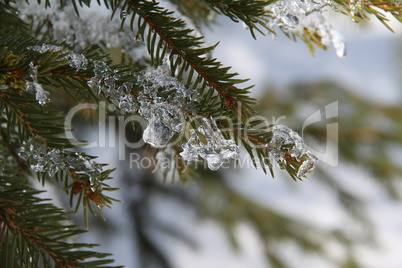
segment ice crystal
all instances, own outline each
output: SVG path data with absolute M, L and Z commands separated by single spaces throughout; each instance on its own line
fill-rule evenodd
M 29 70 L 31 79 L 34 80 L 31 82 L 27 81 L 26 84 L 26 91 L 31 92 L 35 92 L 35 95 L 37 100 L 40 105 L 44 105 L 50 101 L 49 97 L 48 99 L 49 92 L 44 90 L 42 86 L 38 83 L 38 74 L 37 65 L 36 67 L 32 61 L 29 65 L 30 69 Z
M 91 191 L 94 192 L 100 192 L 102 189 L 103 188 L 101 182 L 97 177 L 93 176 L 89 176 Z
M 163 120 L 155 120 L 155 119 L 150 121 L 147 127 L 144 131 L 143 136 L 143 140 L 157 148 L 161 148 L 165 147 L 171 138 L 173 137 L 174 133 L 171 128 L 164 123 Z
M 66 57 L 70 59 L 70 66 L 76 69 L 77 71 L 81 69 L 84 70 L 87 68 L 88 61 L 87 61 L 86 57 L 82 54 L 73 53 L 69 53 Z
M 200 157 L 206 160 L 209 168 L 212 170 L 216 170 L 220 168 L 225 161 L 231 159 L 237 159 L 239 155 L 239 148 L 233 139 L 226 140 L 218 128 L 214 119 L 209 119 L 203 118 L 198 129 L 196 130 L 191 130 L 190 140 L 182 145 L 183 150 L 180 154 L 185 161 L 197 161 Z M 199 140 L 199 134 L 203 135 L 207 141 L 207 145 Z
M 74 171 L 78 173 L 87 175 L 90 181 L 91 189 L 93 191 L 99 191 L 103 188 L 99 179 L 102 172 L 102 166 L 92 160 L 88 157 L 80 153 L 64 152 L 55 148 L 52 149 L 48 148 L 44 140 L 38 136 L 34 136 L 25 141 L 24 141 L 19 152 L 19 156 L 24 159 L 31 162 L 31 168 L 36 172 L 47 172 L 49 176 L 54 176 L 55 173 L 62 170 L 68 172 Z
M 61 60 L 66 59 L 70 60 L 69 65 L 77 70 L 77 71 L 81 69 L 84 70 L 87 68 L 88 61 L 84 55 L 82 54 L 72 52 L 69 50 L 67 50 L 60 46 L 58 46 L 47 44 L 43 44 L 39 46 L 39 45 L 28 47 L 28 49 L 39 52 L 41 54 L 45 53 L 49 51 L 57 52 L 60 51 L 65 50 L 64 53 L 65 56 L 62 57 Z
M 143 139 L 148 143 L 158 148 L 163 147 L 167 144 L 175 132 L 179 132 L 183 129 L 184 121 L 183 111 L 191 109 L 192 105 L 197 99 L 198 93 L 195 89 L 188 89 L 176 78 L 171 75 L 168 65 L 166 63 L 156 68 L 150 68 L 146 71 L 139 74 L 135 74 L 136 84 L 136 88 L 141 87 L 142 89 L 136 98 L 131 94 L 134 86 L 132 83 L 126 82 L 118 86 L 120 78 L 106 63 L 99 61 L 94 61 L 94 70 L 95 76 L 87 83 L 93 90 L 99 94 L 103 94 L 108 98 L 114 101 L 120 112 L 128 115 L 138 113 L 148 121 L 148 125 L 144 132 Z
M 272 129 L 273 135 L 271 141 L 266 145 L 266 149 L 267 149 L 272 162 L 278 163 L 281 168 L 284 169 L 286 168 L 286 156 L 289 155 L 301 164 L 297 172 L 297 177 L 302 178 L 306 173 L 310 172 L 318 161 L 318 159 L 311 153 L 298 133 L 283 125 L 275 125 Z
M 363 7 L 363 2 L 359 0 L 358 1 L 352 0 L 351 0 L 349 4 L 350 10 L 350 15 L 353 17 L 359 17 L 361 16 L 360 13 L 362 11 Z M 355 18 L 351 18 L 355 21 L 356 21 Z
M 149 69 L 148 71 L 137 76 L 137 83 L 144 88 L 138 97 L 140 105 L 139 112 L 144 118 L 148 120 L 149 125 L 144 132 L 144 141 L 145 141 L 157 147 L 162 147 L 167 144 L 168 140 L 174 135 L 174 132 L 179 132 L 183 129 L 184 123 L 184 116 L 183 112 L 191 110 L 192 104 L 197 100 L 198 96 L 197 90 L 187 88 L 176 78 L 171 75 L 168 64 L 165 63 L 155 69 Z M 158 130 L 162 132 L 157 133 Z
M 133 85 L 129 82 L 125 82 L 119 86 L 116 83 L 120 78 L 115 71 L 112 70 L 105 62 L 99 61 L 94 61 L 94 70 L 95 76 L 91 78 L 88 84 L 95 92 L 99 94 L 103 93 L 106 97 L 115 102 L 116 105 L 123 114 L 132 114 L 136 112 L 138 108 L 138 104 L 134 100 L 130 93 Z
M 332 28 L 331 24 L 327 21 L 323 15 L 327 6 L 331 5 L 331 0 L 307 0 L 303 1 L 299 0 L 291 0 L 289 1 L 278 1 L 273 4 L 267 5 L 266 10 L 271 14 L 271 18 L 268 24 L 269 28 L 273 30 L 278 27 L 287 33 L 292 33 L 298 35 L 302 35 L 306 28 L 311 32 L 317 32 L 321 38 L 324 45 L 330 45 L 332 44 L 336 52 L 337 56 L 343 58 L 346 54 L 346 48 L 345 41 L 342 35 Z
M 44 44 L 40 45 L 32 46 L 28 47 L 28 49 L 38 52 L 41 54 L 43 54 L 49 51 L 57 52 L 62 50 L 64 48 L 60 46 L 57 46 L 49 44 Z

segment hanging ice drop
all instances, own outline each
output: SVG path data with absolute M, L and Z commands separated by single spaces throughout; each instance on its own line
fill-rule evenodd
M 217 153 L 211 153 L 206 156 L 207 164 L 208 164 L 208 168 L 214 171 L 218 170 L 222 165 L 224 163 L 224 159 L 222 155 Z
M 165 124 L 162 120 L 159 120 L 151 119 L 147 127 L 144 131 L 143 136 L 143 140 L 147 143 L 148 143 L 157 148 L 161 148 L 165 147 L 174 134 L 171 128 Z
M 313 169 L 318 160 L 309 150 L 309 149 L 305 144 L 303 140 L 298 133 L 287 127 L 282 125 L 275 125 L 272 129 L 273 135 L 271 140 L 266 146 L 271 162 L 278 163 L 281 169 L 286 169 L 287 164 L 286 155 L 291 157 L 300 164 L 299 168 L 298 168 L 296 177 L 300 179 Z

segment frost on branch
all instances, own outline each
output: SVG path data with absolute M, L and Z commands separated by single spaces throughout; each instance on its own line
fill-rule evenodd
M 29 160 L 31 164 L 31 168 L 36 172 L 47 172 L 49 176 L 54 176 L 56 172 L 63 171 L 70 172 L 72 171 L 80 174 L 84 174 L 88 176 L 90 182 L 92 192 L 98 192 L 102 190 L 102 186 L 99 178 L 102 172 L 102 166 L 93 161 L 89 158 L 79 153 L 71 154 L 63 152 L 61 150 L 53 148 L 53 149 L 48 148 L 45 142 L 38 136 L 34 136 L 23 142 L 19 155 L 22 159 Z
M 273 134 L 271 141 L 266 145 L 266 149 L 268 150 L 271 161 L 273 163 L 277 162 L 282 169 L 285 169 L 287 164 L 287 158 L 291 157 L 301 164 L 298 169 L 296 177 L 301 178 L 313 169 L 318 160 L 309 150 L 302 139 L 299 134 L 287 127 L 282 125 L 275 125 L 272 130 Z
M 31 79 L 32 77 L 32 82 L 26 82 L 26 91 L 31 92 L 35 92 L 35 95 L 37 100 L 40 105 L 44 105 L 50 101 L 49 97 L 48 99 L 49 92 L 43 89 L 42 84 L 41 86 L 38 82 L 38 75 L 37 66 L 35 66 L 33 62 L 30 62 L 29 67 L 30 67 L 29 71 Z
M 198 91 L 195 89 L 188 89 L 176 78 L 171 75 L 169 66 L 165 63 L 156 68 L 150 67 L 145 71 L 138 74 L 133 74 L 136 83 L 125 82 L 119 86 L 120 76 L 105 63 L 100 61 L 94 61 L 94 71 L 95 75 L 87 84 L 98 94 L 102 93 L 108 98 L 115 102 L 121 113 L 129 115 L 139 114 L 148 121 L 148 125 L 144 132 L 143 137 L 144 141 L 158 148 L 165 147 L 174 134 L 179 132 L 183 129 L 184 121 L 184 111 L 191 111 L 194 109 L 194 103 L 198 98 Z M 136 96 L 131 92 L 135 90 Z
M 84 55 L 82 54 L 72 52 L 68 50 L 64 50 L 64 56 L 60 60 L 68 59 L 70 61 L 69 65 L 74 68 L 78 71 L 81 69 L 84 70 L 87 68 L 88 61 Z M 27 48 L 29 49 L 38 52 L 41 54 L 45 53 L 49 51 L 56 52 L 61 51 L 65 48 L 58 46 L 47 44 L 42 44 L 41 46 L 37 45 L 38 46 L 32 46 Z
M 165 147 L 174 134 L 174 132 L 178 132 L 182 131 L 184 124 L 184 111 L 192 111 L 194 102 L 198 99 L 198 91 L 194 89 L 188 89 L 176 78 L 172 76 L 168 65 L 165 63 L 155 69 L 151 69 L 147 72 L 137 76 L 137 83 L 143 88 L 138 99 L 140 106 L 139 112 L 144 118 L 148 120 L 148 125 L 144 132 L 143 137 L 144 141 L 158 148 Z
M 31 46 L 26 49 L 43 54 L 49 51 L 56 52 L 63 51 L 63 57 L 60 58 L 60 60 L 69 59 L 69 65 L 77 70 L 77 71 L 81 69 L 86 70 L 88 61 L 84 55 L 76 53 L 66 50 L 62 47 L 48 44 L 42 44 L 44 45 Z M 50 94 L 48 91 L 44 90 L 42 86 L 38 81 L 38 68 L 33 62 L 29 62 L 29 73 L 32 80 L 30 83 L 30 81 L 26 82 L 26 92 L 34 92 L 37 100 L 40 105 L 44 105 L 50 102 L 49 96 Z
M 183 150 L 180 154 L 185 161 L 198 161 L 199 156 L 207 161 L 208 167 L 212 170 L 218 170 L 226 160 L 235 159 L 239 158 L 239 148 L 233 139 L 227 140 L 224 138 L 221 132 L 218 128 L 214 119 L 212 117 L 210 120 L 203 118 L 200 123 L 200 125 L 197 130 L 192 129 L 190 139 L 182 145 Z M 200 134 L 204 136 L 207 142 L 207 144 L 200 141 L 198 134 Z
M 346 50 L 345 39 L 339 32 L 335 30 L 323 15 L 328 5 L 336 4 L 329 0 L 291 0 L 289 1 L 278 1 L 273 4 L 267 6 L 266 9 L 271 15 L 271 19 L 268 24 L 269 29 L 281 28 L 286 33 L 291 33 L 297 35 L 303 35 L 304 31 L 307 30 L 311 33 L 317 34 L 321 39 L 321 43 L 326 46 L 332 45 L 334 48 L 338 57 L 343 58 L 346 56 Z

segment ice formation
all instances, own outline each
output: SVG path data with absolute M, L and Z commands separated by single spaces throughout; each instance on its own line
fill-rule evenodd
M 331 24 L 327 20 L 322 13 L 325 12 L 326 7 L 332 4 L 332 0 L 289 0 L 285 1 L 278 1 L 273 4 L 267 5 L 266 10 L 271 14 L 271 18 L 268 24 L 269 29 L 281 28 L 284 32 L 303 35 L 304 29 L 308 29 L 311 32 L 316 32 L 321 38 L 322 43 L 327 46 L 332 44 L 338 57 L 343 58 L 346 56 L 346 50 L 345 39 L 339 32 L 332 28 Z
M 64 54 L 66 54 L 60 60 L 66 59 L 70 60 L 69 65 L 77 70 L 77 71 L 81 69 L 84 70 L 87 68 L 88 61 L 84 55 L 82 54 L 72 52 L 68 50 L 65 50 Z M 38 52 L 41 54 L 51 51 L 56 52 L 61 51 L 65 48 L 58 46 L 47 44 L 42 44 L 40 47 L 39 45 L 28 47 L 28 49 Z
M 163 122 L 163 120 L 153 119 L 149 122 L 149 123 L 143 134 L 143 140 L 157 148 L 162 148 L 166 146 L 172 137 L 173 137 L 174 133 L 170 127 Z
M 26 91 L 31 92 L 35 92 L 36 99 L 40 105 L 45 105 L 50 101 L 49 97 L 50 93 L 43 89 L 42 85 L 38 81 L 38 70 L 36 65 L 32 62 L 30 62 L 29 67 L 29 71 L 32 81 L 26 82 Z M 66 50 L 64 56 L 59 60 L 68 59 L 69 61 L 69 65 L 77 70 L 77 71 L 81 69 L 86 69 L 88 61 L 84 55 L 76 53 Z M 34 46 L 28 47 L 29 50 L 35 51 L 41 54 L 51 51 L 57 52 L 63 50 L 63 47 L 46 44 L 40 45 Z
M 360 15 L 360 11 L 362 11 L 363 4 L 362 1 L 358 0 L 359 1 L 351 0 L 350 1 L 349 5 L 350 9 L 350 14 L 353 16 L 358 16 Z
M 165 63 L 155 69 L 151 69 L 147 72 L 137 76 L 137 83 L 143 87 L 138 100 L 140 104 L 139 112 L 144 118 L 148 120 L 148 125 L 144 132 L 144 141 L 158 148 L 164 147 L 168 142 L 175 132 L 179 132 L 183 129 L 184 123 L 184 112 L 190 110 L 194 102 L 198 97 L 198 91 L 194 89 L 188 89 L 176 78 L 172 76 L 168 65 Z M 153 100 L 150 103 L 149 99 Z
M 214 170 L 219 169 L 226 160 L 235 159 L 239 158 L 239 148 L 233 139 L 226 140 L 217 126 L 215 121 L 213 118 L 209 119 L 204 118 L 200 120 L 200 125 L 197 130 L 192 129 L 190 139 L 182 145 L 183 150 L 180 154 L 185 161 L 198 161 L 200 157 L 206 160 L 209 169 Z M 203 135 L 208 143 L 206 144 L 200 141 L 198 134 Z
M 297 162 L 301 163 L 296 176 L 300 179 L 313 169 L 318 160 L 309 150 L 302 139 L 299 134 L 287 127 L 283 125 L 275 125 L 272 129 L 273 135 L 271 140 L 266 146 L 272 163 L 277 162 L 282 169 L 286 169 L 286 155 L 290 155 L 291 157 L 295 158 Z M 289 144 L 292 147 L 288 147 Z
M 38 102 L 40 105 L 44 105 L 50 101 L 49 97 L 48 99 L 49 92 L 44 90 L 42 86 L 38 83 L 38 73 L 37 66 L 35 66 L 33 62 L 30 62 L 29 67 L 29 71 L 32 82 L 27 81 L 26 84 L 26 91 L 31 92 L 35 92 L 36 98 Z
M 135 74 L 136 81 L 134 86 L 132 83 L 126 82 L 119 86 L 117 85 L 120 77 L 103 62 L 98 61 L 94 61 L 95 71 L 95 75 L 88 83 L 98 94 L 102 93 L 107 97 L 115 101 L 121 112 L 127 114 L 139 113 L 142 117 L 148 121 L 148 126 L 144 131 L 143 140 L 157 148 L 165 147 L 174 134 L 174 132 L 179 132 L 183 129 L 184 121 L 184 117 L 183 112 L 190 109 L 193 103 L 197 100 L 198 92 L 193 89 L 188 89 L 176 78 L 171 75 L 169 66 L 165 63 L 156 68 L 150 68 L 146 71 L 139 74 Z M 131 90 L 136 88 L 141 87 L 136 98 L 131 95 Z
M 47 172 L 49 176 L 54 176 L 56 172 L 61 171 L 71 172 L 73 170 L 78 173 L 85 173 L 89 178 L 92 192 L 97 192 L 102 190 L 102 186 L 99 178 L 102 172 L 102 166 L 93 161 L 88 157 L 80 153 L 67 153 L 55 148 L 51 149 L 47 147 L 46 143 L 38 136 L 34 136 L 23 142 L 19 155 L 22 158 L 30 161 L 32 169 L 36 172 Z

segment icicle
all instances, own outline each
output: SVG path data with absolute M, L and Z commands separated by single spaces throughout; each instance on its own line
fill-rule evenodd
M 239 156 L 239 148 L 233 140 L 226 140 L 218 128 L 214 119 L 209 119 L 203 118 L 199 127 L 197 130 L 191 130 L 191 136 L 187 143 L 182 144 L 183 152 L 179 153 L 185 161 L 197 161 L 200 157 L 206 160 L 209 168 L 212 170 L 216 170 L 220 168 L 225 161 L 231 159 L 237 159 Z M 207 144 L 202 143 L 199 139 L 197 132 L 207 138 Z
M 280 168 L 285 169 L 286 167 L 286 155 L 288 154 L 301 164 L 297 172 L 297 177 L 301 178 L 307 173 L 311 171 L 314 167 L 318 160 L 308 149 L 300 135 L 295 132 L 289 128 L 285 126 L 281 125 L 275 125 L 272 129 L 273 135 L 271 141 L 265 146 L 270 156 L 271 162 L 279 164 Z M 292 147 L 284 147 L 284 145 L 292 145 Z
M 347 57 L 346 56 L 346 46 L 344 37 L 338 32 L 332 29 L 331 31 L 332 43 L 338 57 L 343 58 Z
M 325 10 L 327 6 L 333 4 L 328 0 L 306 0 L 302 1 L 298 0 L 291 0 L 289 1 L 278 1 L 273 4 L 268 5 L 266 9 L 271 15 L 271 19 L 268 24 L 269 28 L 273 29 L 279 27 L 285 32 L 303 35 L 303 31 L 307 29 L 311 32 L 318 32 L 318 34 L 321 38 L 321 42 L 325 45 L 333 45 L 334 48 L 338 57 L 343 58 L 346 56 L 346 49 L 345 40 L 341 34 L 332 28 L 332 27 L 322 14 Z M 361 1 L 355 2 L 352 0 L 351 5 L 354 9 L 358 10 L 361 3 Z
M 32 77 L 33 82 L 26 82 L 26 91 L 35 91 L 36 93 L 35 95 L 37 100 L 40 105 L 44 105 L 50 101 L 49 97 L 48 99 L 49 92 L 44 90 L 40 84 L 38 82 L 38 75 L 37 66 L 35 66 L 33 62 L 28 63 L 30 68 L 29 70 L 31 79 Z

